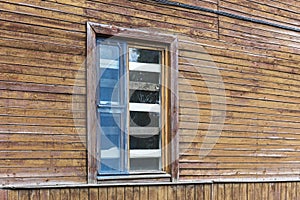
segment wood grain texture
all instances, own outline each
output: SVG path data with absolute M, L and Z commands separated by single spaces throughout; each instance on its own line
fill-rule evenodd
M 110 0 L 47 0 L 43 1 L 29 0 L 0 1 L 0 166 L 0 185 L 29 184 L 45 184 L 50 185 L 76 183 L 96 183 L 96 161 L 87 150 L 95 156 L 97 144 L 91 145 L 91 141 L 96 139 L 95 124 L 87 123 L 87 116 L 95 119 L 95 108 L 89 106 L 95 103 L 93 98 L 86 99 L 86 95 L 92 96 L 96 86 L 88 84 L 86 80 L 95 79 L 95 73 L 89 69 L 96 60 L 86 60 L 95 45 L 93 41 L 87 41 L 86 38 L 96 39 L 86 22 L 107 24 L 128 28 L 139 28 L 173 34 L 178 37 L 178 46 L 172 46 L 172 65 L 178 62 L 178 77 L 171 78 L 172 88 L 172 104 L 176 106 L 171 109 L 170 113 L 174 121 L 180 122 L 172 127 L 175 144 L 172 153 L 172 160 L 175 164 L 172 170 L 173 180 L 193 180 L 212 179 L 219 180 L 235 178 L 295 178 L 299 176 L 300 151 L 299 147 L 300 113 L 300 33 L 205 12 L 136 1 Z M 0 191 L 0 199 L 26 199 L 176 199 L 271 199 L 300 199 L 299 183 L 223 183 L 218 185 L 160 186 L 156 187 L 138 186 L 123 188 L 73 188 L 65 190 L 55 189 Z M 255 18 L 288 26 L 299 27 L 299 1 L 266 0 L 262 1 L 246 0 L 178 0 L 178 2 Z M 223 126 L 220 137 L 215 136 L 219 126 Z M 151 38 L 151 36 L 138 34 L 139 39 Z M 204 151 L 209 152 L 205 157 L 198 156 Z M 221 101 L 223 88 L 226 102 Z M 225 122 L 220 124 L 218 119 L 225 117 Z M 205 149 L 210 144 L 215 144 L 212 149 Z M 171 40 L 162 37 L 158 40 Z
M 45 189 L 2 190 L 1 195 L 6 195 L 7 200 L 16 200 L 20 199 L 27 200 L 57 200 L 67 199 L 74 200 L 80 199 L 93 200 L 118 199 L 132 200 L 130 199 L 162 199 L 171 200 L 180 199 L 215 200 L 238 199 L 282 200 L 291 199 L 297 199 L 297 191 L 299 191 L 299 185 L 295 182 L 265 182 L 263 183 L 225 183 L 203 184 L 191 184 L 155 186 L 136 186 L 132 187 L 130 186 L 106 187 L 102 186 L 98 187 L 82 187 L 78 188 L 74 187 L 67 188 Z M 138 194 L 133 196 L 134 193 Z

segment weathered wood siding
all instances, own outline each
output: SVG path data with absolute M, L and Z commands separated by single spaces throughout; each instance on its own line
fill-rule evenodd
M 66 188 L 46 189 L 35 189 L 13 190 L 0 190 L 0 194 L 1 200 L 60 200 L 64 199 L 69 200 L 176 200 L 254 200 L 298 200 L 300 197 L 300 184 L 295 182 L 285 183 L 287 182 L 277 183 L 239 183 L 201 184 L 158 186 L 137 186 L 115 187 Z
M 300 33 L 229 18 L 205 12 L 124 0 L 16 0 L 8 1 L 0 0 L 0 119 L 0 185 L 21 184 L 86 183 L 86 172 L 85 87 L 86 21 L 117 25 L 124 27 L 137 27 L 156 28 L 176 33 L 179 39 L 180 143 L 180 179 L 218 179 L 223 178 L 298 177 L 300 170 L 300 154 L 299 150 L 300 138 L 300 92 L 300 69 Z M 286 2 L 266 0 L 262 2 L 239 0 L 208 0 L 204 1 L 182 0 L 180 2 L 257 18 L 292 26 L 299 27 L 299 2 L 295 0 Z M 222 102 L 211 107 L 211 98 L 218 99 L 220 84 L 215 82 L 216 70 L 211 70 L 213 66 L 217 66 L 226 90 L 226 119 L 221 136 L 207 134 L 213 110 L 223 109 Z M 201 147 L 205 138 L 206 143 L 217 143 L 207 156 L 201 158 Z M 244 185 L 217 185 L 221 191 L 232 191 Z M 258 184 L 248 184 L 248 192 L 253 192 Z M 77 189 L 73 191 L 87 195 L 90 191 Z M 18 195 L 30 195 L 30 191 L 20 191 Z M 208 83 L 215 93 L 210 95 L 207 87 Z M 233 187 L 227 190 L 221 187 Z M 257 194 L 268 194 L 261 191 Z M 196 187 L 191 186 L 194 192 Z M 206 51 L 212 56 L 207 56 Z

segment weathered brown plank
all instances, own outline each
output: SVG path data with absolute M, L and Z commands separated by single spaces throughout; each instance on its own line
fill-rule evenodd
M 100 199 L 99 194 L 98 188 L 89 188 L 89 200 L 98 199 Z
M 70 198 L 70 190 L 68 189 L 61 189 L 60 193 L 61 191 L 61 200 L 70 200 L 71 196 Z
M 80 200 L 90 200 L 88 199 L 89 197 L 89 192 L 88 188 L 81 188 L 80 191 Z
M 134 200 L 134 187 L 130 186 L 126 186 L 128 187 L 125 187 L 124 192 L 124 199 L 127 200 Z
M 18 200 L 18 190 L 9 190 L 8 193 L 8 199 L 11 200 Z M 46 198 L 45 200 L 47 200 Z
M 8 191 L 6 190 L 0 189 L 0 199 L 4 200 L 8 200 Z
M 241 183 L 240 186 L 240 200 L 247 200 L 247 192 L 248 188 L 247 185 L 248 187 L 247 183 Z
M 204 185 L 202 184 L 195 184 L 195 199 L 199 200 L 203 200 L 204 198 Z
M 133 189 L 133 200 L 139 200 L 140 198 L 139 192 L 140 194 L 139 186 L 134 186 Z
M 109 199 L 116 200 L 117 198 L 117 188 L 115 187 L 111 187 L 107 188 L 107 199 Z
M 140 196 L 140 200 L 145 199 L 146 200 L 150 200 L 149 195 L 149 187 L 145 186 L 140 186 L 139 188 Z
M 212 191 L 212 186 L 209 184 L 205 184 L 204 187 L 204 200 L 209 200 L 213 197 L 211 197 Z
M 193 185 L 186 185 L 185 188 L 185 194 L 186 192 L 185 197 L 185 199 L 190 200 L 194 200 L 195 198 L 195 186 Z
M 70 191 L 70 196 L 71 200 L 80 200 L 80 189 L 78 188 L 71 188 Z
M 233 195 L 233 188 L 232 184 L 228 183 L 224 185 L 224 198 L 225 200 L 229 200 L 232 199 Z
M 53 200 L 60 200 L 61 198 L 61 194 L 59 189 L 51 189 L 49 190 L 50 194 L 50 198 L 48 199 Z
M 295 19 L 291 16 L 286 16 L 282 15 L 288 13 L 289 12 L 283 13 L 284 11 L 283 9 L 279 10 L 279 14 L 277 10 L 273 9 L 270 5 L 266 6 L 249 1 L 237 0 L 234 1 L 224 1 L 220 2 L 221 11 L 222 10 L 230 10 L 230 12 L 239 13 L 248 16 L 263 18 L 266 20 L 272 21 L 276 21 L 278 23 L 286 24 L 299 25 L 299 23 L 296 19 L 297 14 L 294 15 Z
M 100 187 L 99 190 L 99 199 L 107 200 L 108 196 L 108 191 L 106 187 Z

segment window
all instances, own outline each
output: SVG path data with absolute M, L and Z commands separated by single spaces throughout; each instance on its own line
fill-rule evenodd
M 88 23 L 87 78 L 87 117 L 89 165 L 89 182 L 95 183 L 97 177 L 109 177 L 125 175 L 154 174 L 170 174 L 175 181 L 178 175 L 177 125 L 176 72 L 177 68 L 176 51 L 176 38 L 172 36 L 148 32 Z

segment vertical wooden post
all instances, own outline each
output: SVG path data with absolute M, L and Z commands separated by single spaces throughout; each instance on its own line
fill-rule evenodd
M 96 34 L 91 25 L 87 22 L 87 58 L 86 62 L 87 76 L 87 83 L 86 81 L 87 89 L 87 128 L 87 148 L 88 160 L 87 164 L 88 174 L 88 178 L 87 182 L 91 184 L 97 183 L 97 148 L 96 150 L 97 144 L 97 129 L 96 104 L 95 93 L 97 85 L 95 80 L 97 80 L 97 74 L 95 70 L 96 60 Z

